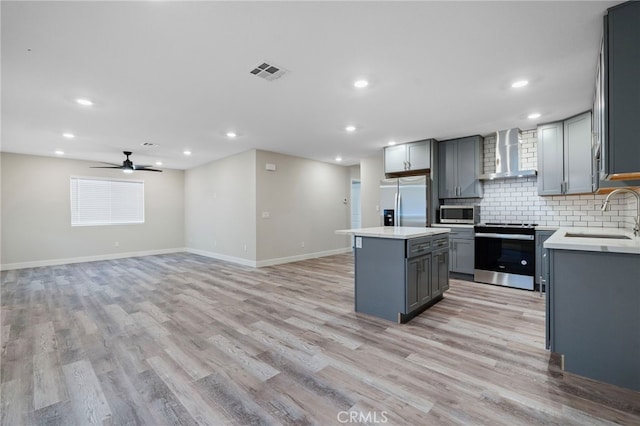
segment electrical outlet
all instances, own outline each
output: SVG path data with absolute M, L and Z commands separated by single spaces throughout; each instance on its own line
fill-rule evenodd
M 117 240 L 115 243 L 114 241 L 114 246 L 117 247 L 119 247 L 119 243 Z
M 244 244 L 244 249 L 245 253 L 247 250 L 247 246 L 248 245 Z
M 263 211 L 262 213 L 262 217 L 263 219 L 267 219 L 270 218 L 270 212 L 266 211 Z
M 305 241 L 301 242 L 301 247 L 304 248 L 305 246 L 305 242 L 303 242 Z

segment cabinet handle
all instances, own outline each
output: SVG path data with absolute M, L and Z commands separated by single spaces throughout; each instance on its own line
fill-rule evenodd
M 411 165 L 410 161 L 407 161 L 407 170 L 411 170 Z

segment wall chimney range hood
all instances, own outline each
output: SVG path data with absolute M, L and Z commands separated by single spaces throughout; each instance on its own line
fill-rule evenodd
M 496 144 L 495 173 L 484 174 L 480 176 L 480 180 L 486 180 L 503 179 L 524 177 L 537 176 L 537 170 L 520 170 L 519 145 L 521 142 L 521 131 L 517 128 L 511 129 L 503 130 L 496 132 Z

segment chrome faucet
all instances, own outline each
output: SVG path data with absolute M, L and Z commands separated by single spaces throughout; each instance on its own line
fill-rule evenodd
M 635 224 L 633 229 L 635 237 L 640 236 L 640 194 L 633 190 L 625 188 L 618 188 L 608 194 L 602 204 L 601 210 L 604 211 L 608 209 L 609 202 L 611 197 L 615 194 L 624 192 L 633 194 L 635 196 L 637 203 L 637 208 L 636 213 Z

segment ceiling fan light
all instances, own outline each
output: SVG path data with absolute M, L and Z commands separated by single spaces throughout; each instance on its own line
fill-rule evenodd
M 123 173 L 130 174 L 134 172 L 134 170 L 130 168 L 124 168 L 123 171 Z

